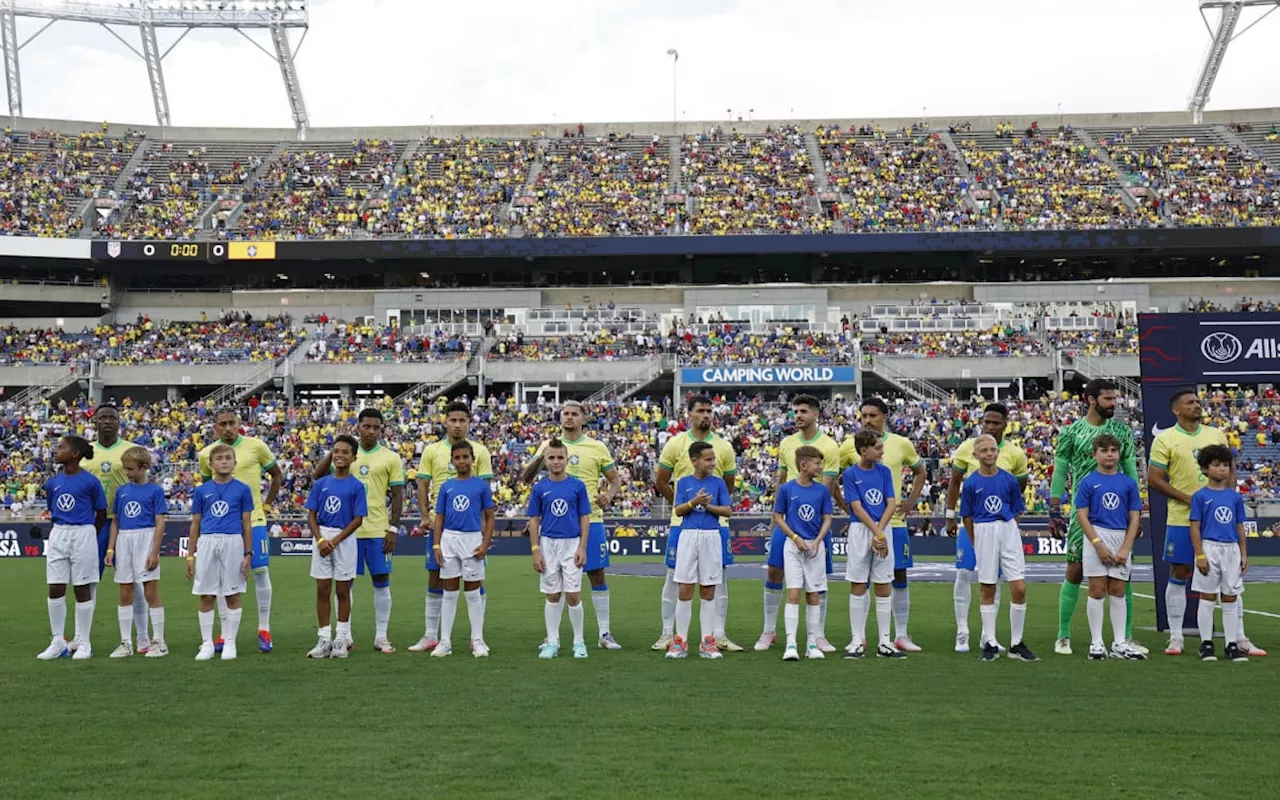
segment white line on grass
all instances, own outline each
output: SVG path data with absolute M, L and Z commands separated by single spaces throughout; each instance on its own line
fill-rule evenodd
M 1276 619 L 1280 619 L 1280 614 L 1246 608 L 1244 608 L 1245 613 L 1250 613 Z M 1154 596 L 1140 593 L 1134 591 L 1133 596 L 1153 600 L 1157 599 Z

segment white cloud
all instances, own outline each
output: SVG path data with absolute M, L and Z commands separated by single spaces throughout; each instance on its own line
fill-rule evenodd
M 1183 108 L 1208 38 L 1192 0 L 1077 0 L 1071 3 L 917 0 L 893 2 L 797 0 L 784 4 L 762 0 L 564 0 L 437 3 L 420 0 L 313 0 L 311 28 L 297 60 L 313 126 L 424 125 L 482 123 L 668 120 L 671 115 L 671 46 L 679 49 L 679 107 L 687 120 L 724 119 L 726 109 L 755 110 L 755 117 L 877 117 L 928 115 L 942 118 L 986 114 L 1041 114 L 1107 111 L 1173 110 Z M 25 109 L 27 116 L 151 123 L 154 116 L 143 63 L 99 27 L 59 23 L 22 51 Z M 289 127 L 291 123 L 278 70 L 270 59 L 233 32 L 195 32 L 188 36 L 164 62 L 174 124 Z M 1213 94 L 1211 109 L 1275 106 L 1280 76 L 1271 63 L 1279 18 L 1266 20 L 1232 46 Z M 21 21 L 20 39 L 35 31 L 36 21 Z M 177 32 L 162 31 L 162 50 Z M 120 34 L 135 43 L 138 33 L 125 29 Z M 265 32 L 254 37 L 269 48 Z

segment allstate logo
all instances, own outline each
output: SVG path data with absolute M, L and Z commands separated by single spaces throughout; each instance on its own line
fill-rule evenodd
M 324 511 L 329 514 L 336 514 L 341 510 L 342 506 L 340 498 L 335 496 L 331 496 L 326 499 L 324 505 Z
M 878 489 L 872 489 L 868 490 L 865 496 L 866 502 L 871 505 L 879 505 L 884 501 L 883 493 Z
M 130 501 L 125 504 L 124 509 L 124 515 L 129 518 L 138 518 L 142 512 L 142 508 L 140 503 L 135 501 Z
M 470 505 L 470 502 L 468 497 L 464 495 L 458 495 L 453 498 L 451 504 L 454 511 L 459 512 L 464 512 L 468 510 Z
M 1224 524 L 1231 524 L 1234 520 L 1234 516 L 1233 511 L 1230 507 L 1224 506 L 1220 506 L 1214 509 L 1214 519 L 1218 522 Z
M 225 501 L 220 500 L 213 503 L 210 507 L 210 515 L 216 517 L 224 517 L 229 511 L 229 504 Z
M 56 507 L 63 512 L 69 512 L 75 509 L 77 503 L 74 495 L 68 494 L 60 494 L 56 500 Z
M 287 539 L 281 542 L 281 549 L 282 553 L 292 553 L 294 550 L 294 543 Z
M 807 504 L 802 504 L 797 511 L 798 516 L 802 521 L 809 522 L 815 518 L 816 512 L 815 508 L 811 505 Z
M 369 465 L 361 465 L 359 468 L 359 475 L 362 477 L 367 477 L 370 472 Z
M 1228 364 L 1238 359 L 1244 350 L 1242 343 L 1235 335 L 1224 332 L 1214 332 L 1203 339 L 1200 347 L 1202 355 L 1208 360 L 1218 364 Z
M 110 473 L 112 469 L 112 463 L 108 461 L 104 461 L 100 466 L 100 471 L 104 474 Z
M 1101 499 L 1101 503 L 1104 509 L 1113 511 L 1119 509 L 1120 505 L 1120 499 L 1118 495 L 1112 492 L 1106 492 Z
M 553 516 L 558 517 L 562 517 L 566 515 L 568 511 L 568 503 L 563 499 L 556 499 L 551 503 L 550 510 Z
M 1002 500 L 996 496 L 988 496 L 984 501 L 984 507 L 987 512 L 993 514 L 999 513 L 1003 508 Z

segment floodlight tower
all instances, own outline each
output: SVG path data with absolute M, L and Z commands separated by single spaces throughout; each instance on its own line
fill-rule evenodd
M 1194 124 L 1202 123 L 1204 110 L 1229 45 L 1280 7 L 1280 0 L 1199 0 L 1200 13 L 1211 39 L 1189 101 L 1188 110 L 1192 112 Z M 1266 11 L 1237 34 L 1235 30 L 1246 7 L 1267 7 Z M 1207 10 L 1218 10 L 1220 14 L 1216 28 L 1212 26 L 1206 14 Z
M 194 29 L 234 30 L 275 61 L 280 69 L 298 138 L 305 139 L 309 121 L 294 59 L 310 27 L 306 0 L 84 0 L 0 0 L 0 41 L 3 51 L 10 115 L 22 116 L 22 104 L 19 51 L 57 21 L 82 22 L 100 25 L 146 63 L 158 123 L 162 128 L 170 125 L 170 112 L 161 61 Z M 16 20 L 19 16 L 46 20 L 45 24 L 23 42 L 17 40 Z M 157 28 L 179 28 L 183 31 L 165 51 L 160 51 L 156 35 Z M 110 26 L 127 26 L 139 29 L 141 49 L 135 48 Z M 269 32 L 274 52 L 264 47 L 245 32 L 262 28 Z M 289 29 L 302 29 L 297 47 L 290 47 Z

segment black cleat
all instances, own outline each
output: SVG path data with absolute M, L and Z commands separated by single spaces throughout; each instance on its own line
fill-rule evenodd
M 843 658 L 854 660 L 864 658 L 865 652 L 865 645 L 859 642 L 856 647 L 846 648 L 844 652 Z
M 1202 641 L 1199 651 L 1199 657 L 1201 661 L 1216 661 L 1217 659 L 1214 650 L 1213 641 Z
M 877 649 L 876 656 L 880 658 L 897 659 L 904 659 L 908 656 L 892 645 L 880 644 Z
M 1241 662 L 1248 661 L 1248 655 L 1239 649 L 1236 643 L 1232 642 L 1225 645 L 1225 660 L 1235 662 Z
M 1010 647 L 1008 651 L 1008 658 L 1030 662 L 1038 661 L 1039 659 L 1035 654 L 1031 652 L 1023 642 L 1018 642 Z
M 998 646 L 993 643 L 987 643 L 983 645 L 980 660 L 985 662 L 989 662 L 997 660 L 1000 652 Z

